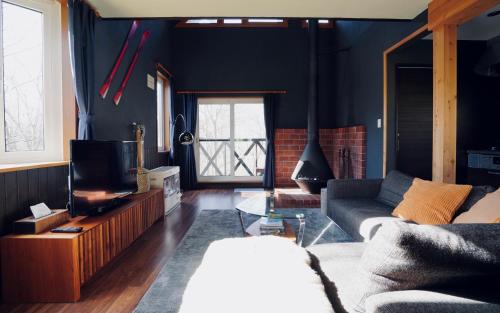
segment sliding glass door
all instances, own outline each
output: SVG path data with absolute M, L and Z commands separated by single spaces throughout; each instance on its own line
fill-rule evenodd
M 224 98 L 207 98 L 199 97 L 198 102 L 198 126 L 196 146 L 198 181 L 203 182 L 260 182 L 264 173 L 266 146 L 263 97 L 253 98 L 246 97 Z

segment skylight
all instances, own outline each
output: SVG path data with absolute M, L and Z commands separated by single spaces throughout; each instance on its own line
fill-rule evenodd
M 326 19 L 319 19 L 318 22 L 318 24 L 329 24 L 330 22 L 330 20 Z M 306 23 L 309 23 L 309 20 L 306 20 Z
M 269 28 L 276 27 L 282 27 L 284 28 L 288 27 L 288 23 L 286 19 L 280 18 L 241 18 L 235 17 L 215 18 L 194 18 L 182 20 L 175 27 L 184 28 L 182 27 L 195 28 L 227 27 L 229 28 L 233 27 L 252 28 L 265 27 Z
M 186 21 L 186 24 L 215 24 L 217 23 L 217 19 L 190 19 Z
M 240 18 L 232 18 L 228 19 L 224 19 L 224 24 L 242 24 L 242 19 Z
M 247 20 L 249 21 L 247 22 L 254 23 L 281 23 L 285 20 L 281 19 L 274 19 L 268 18 L 270 19 L 262 18 L 251 18 Z

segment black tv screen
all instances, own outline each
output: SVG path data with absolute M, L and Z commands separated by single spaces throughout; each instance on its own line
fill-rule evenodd
M 102 212 L 111 208 L 119 202 L 118 200 L 124 196 L 137 191 L 137 145 L 135 141 L 105 141 L 83 140 L 72 140 L 70 145 L 71 153 L 69 182 L 70 188 L 70 211 L 72 216 L 81 215 L 91 215 Z

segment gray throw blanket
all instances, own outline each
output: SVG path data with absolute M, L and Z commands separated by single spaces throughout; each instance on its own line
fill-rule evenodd
M 349 311 L 364 312 L 365 308 L 365 300 L 372 295 L 378 294 L 390 291 L 420 289 L 454 289 L 465 288 L 469 290 L 488 290 L 487 285 L 497 286 L 500 276 L 500 224 L 471 224 L 435 226 L 427 225 L 417 225 L 400 222 L 391 222 L 383 225 L 366 248 L 362 257 L 359 269 L 353 278 L 353 282 L 357 287 L 348 304 Z

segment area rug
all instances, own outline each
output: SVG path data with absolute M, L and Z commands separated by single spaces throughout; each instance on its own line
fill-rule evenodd
M 139 303 L 134 312 L 141 313 L 163 312 L 168 313 L 178 312 L 186 285 L 200 263 L 206 250 L 211 242 L 221 239 L 243 237 L 243 233 L 240 224 L 237 212 L 233 210 L 205 210 L 200 212 L 196 219 L 177 248 L 174 254 L 168 261 Z M 352 239 L 346 234 L 334 223 L 317 209 L 292 209 L 297 213 L 303 213 L 306 218 L 306 229 L 304 235 L 303 246 L 309 246 L 315 244 L 334 242 L 348 242 Z M 254 221 L 256 217 L 247 215 L 243 218 L 246 225 Z M 296 227 L 293 221 L 292 226 Z

